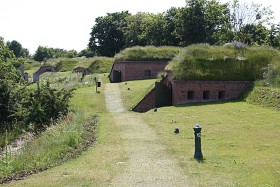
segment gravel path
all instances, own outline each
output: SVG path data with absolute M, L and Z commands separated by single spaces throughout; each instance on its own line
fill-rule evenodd
M 127 162 L 120 162 L 120 167 L 125 167 L 125 172 L 113 179 L 112 186 L 183 186 L 189 186 L 187 182 L 187 178 L 182 174 L 181 170 L 175 160 L 167 152 L 165 146 L 159 139 L 154 131 L 144 122 L 139 114 L 131 112 L 127 112 L 122 105 L 121 92 L 120 94 L 119 84 L 107 84 L 105 89 L 106 103 L 108 110 L 112 113 L 114 120 L 121 130 L 121 136 L 123 139 L 127 157 L 128 158 Z

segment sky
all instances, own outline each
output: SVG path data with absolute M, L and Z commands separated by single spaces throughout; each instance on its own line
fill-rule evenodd
M 108 13 L 118 12 L 127 10 L 131 13 L 134 14 L 138 12 L 161 13 L 173 7 L 182 7 L 186 5 L 186 0 L 111 0 L 103 0 L 99 1 L 89 0 L 0 0 L 0 36 L 3 37 L 6 42 L 9 41 L 15 40 L 21 43 L 23 47 L 29 49 L 30 53 L 34 54 L 39 45 L 49 47 L 80 51 L 86 48 L 90 37 L 91 28 L 92 28 L 97 17 L 104 16 Z M 254 2 L 267 6 L 272 5 L 271 9 L 275 12 L 274 14 L 276 23 L 280 23 L 280 13 L 279 9 L 280 5 L 280 0 L 254 0 Z M 241 1 L 252 2 L 251 0 L 239 0 Z M 227 0 L 220 0 L 222 3 L 227 2 Z

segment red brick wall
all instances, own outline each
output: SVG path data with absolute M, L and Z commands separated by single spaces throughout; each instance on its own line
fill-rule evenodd
M 173 105 L 175 105 L 196 102 L 205 102 L 222 100 L 226 100 L 235 99 L 241 96 L 241 94 L 248 90 L 251 87 L 252 83 L 248 81 L 173 81 L 172 87 L 173 101 Z M 204 90 L 209 92 L 209 97 L 203 98 L 203 94 Z M 188 92 L 191 92 L 189 91 L 193 91 L 193 93 L 189 95 L 192 95 L 192 97 L 188 98 Z M 220 99 L 219 96 L 219 92 L 223 92 L 224 93 L 220 93 Z M 207 96 L 207 94 L 204 95 Z
M 133 109 L 133 111 L 140 112 L 145 112 L 151 109 L 155 108 L 155 89 L 153 89 L 136 105 Z
M 164 71 L 165 67 L 167 64 L 167 62 L 159 61 L 128 61 L 124 62 L 115 62 L 112 68 L 110 75 L 110 80 L 113 80 L 113 70 L 116 70 L 121 71 L 122 79 L 122 81 L 138 80 L 140 79 L 153 78 L 157 77 L 158 73 L 162 71 Z M 150 77 L 144 76 L 145 69 L 146 70 L 150 70 L 151 74 L 151 76 Z
M 111 82 L 113 82 L 113 70 L 120 71 L 121 71 L 121 77 L 122 81 L 125 81 L 125 71 L 126 73 L 125 63 L 119 63 L 121 62 L 117 63 L 119 62 L 115 63 L 114 63 L 111 70 L 109 77 Z

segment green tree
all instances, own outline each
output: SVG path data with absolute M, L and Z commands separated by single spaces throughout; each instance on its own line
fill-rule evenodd
M 0 37 L 0 61 L 3 62 L 4 62 L 8 59 L 10 59 L 15 58 L 15 57 L 12 51 L 10 51 L 8 47 L 5 45 L 4 38 L 2 37 Z
M 103 56 L 107 56 L 111 57 L 124 48 L 125 42 L 123 31 L 123 29 L 126 25 L 125 18 L 130 15 L 127 11 L 121 11 L 123 12 L 109 13 L 103 17 L 99 17 L 95 19 L 96 24 L 92 27 L 92 30 L 90 34 L 91 35 L 90 37 L 88 46 L 95 54 Z
M 142 32 L 140 36 L 140 39 L 141 37 L 142 41 L 145 41 L 146 45 L 150 45 L 159 46 L 166 45 L 165 38 L 165 33 L 164 31 L 166 23 L 165 19 L 163 14 L 146 14 L 148 15 L 144 17 L 143 22 L 141 26 L 142 28 Z
M 255 3 L 251 3 L 250 5 L 246 3 L 241 4 L 238 0 L 234 0 L 233 3 L 229 4 L 229 5 L 231 12 L 231 20 L 232 30 L 233 30 L 235 34 L 235 38 L 234 39 L 239 41 L 247 37 L 242 35 L 244 33 L 246 36 L 246 33 L 242 32 L 242 28 L 244 30 L 244 28 L 248 29 L 254 25 L 257 27 L 270 25 L 271 18 L 272 20 L 273 18 L 273 13 L 270 8 L 271 7 L 264 7 L 260 4 Z
M 9 49 L 9 50 L 13 51 L 13 52 L 17 58 L 22 57 L 27 58 L 29 55 L 29 50 L 25 48 L 23 48 L 21 44 L 18 41 L 14 40 L 10 42 L 8 40 L 7 45 L 7 46 Z
M 256 25 L 252 24 L 248 24 L 244 26 L 243 26 L 239 32 L 237 34 L 240 41 L 247 44 L 248 45 L 268 45 L 269 41 L 269 32 L 267 29 L 267 28 L 260 24 Z
M 185 46 L 196 43 L 220 44 L 227 41 L 230 35 L 228 31 L 230 27 L 230 12 L 226 4 L 222 4 L 214 0 L 208 1 L 210 0 L 187 0 L 186 3 L 187 3 L 186 7 L 179 9 L 177 13 L 177 19 L 175 19 L 176 24 L 175 35 L 181 40 L 180 45 Z
M 39 46 L 35 52 L 34 57 L 33 55 L 34 60 L 41 62 L 48 59 L 53 57 L 54 56 L 53 51 L 49 48 L 41 46 Z
M 278 24 L 273 24 L 270 29 L 269 32 L 269 45 L 271 45 L 271 46 L 280 48 L 280 23 Z
M 125 47 L 130 47 L 140 45 L 138 46 L 143 46 L 147 45 L 147 41 L 146 43 L 144 36 L 143 38 L 143 27 L 146 17 L 150 17 L 150 14 L 141 12 L 138 12 L 137 14 L 126 17 L 126 25 L 123 29 L 125 40 Z
M 180 41 L 179 37 L 176 36 L 176 21 L 180 8 L 178 8 L 172 7 L 164 13 L 165 24 L 163 29 L 164 30 L 160 31 L 164 33 L 164 38 L 161 39 L 164 40 L 164 45 L 171 46 L 179 46 Z

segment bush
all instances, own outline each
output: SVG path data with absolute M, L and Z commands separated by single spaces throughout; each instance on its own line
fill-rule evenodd
M 24 124 L 32 124 L 32 129 L 36 131 L 42 131 L 54 121 L 60 117 L 65 115 L 68 113 L 69 103 L 69 99 L 71 98 L 73 89 L 71 90 L 67 90 L 63 89 L 59 90 L 51 88 L 49 81 L 45 82 L 47 83 L 41 85 L 37 82 L 37 89 L 33 92 L 31 92 L 27 98 L 23 101 L 21 110 L 18 117 L 23 119 Z

